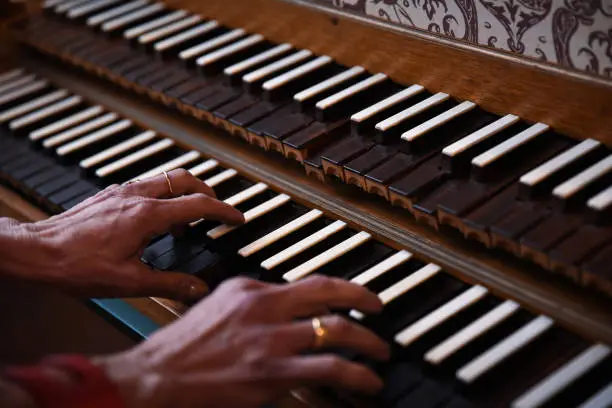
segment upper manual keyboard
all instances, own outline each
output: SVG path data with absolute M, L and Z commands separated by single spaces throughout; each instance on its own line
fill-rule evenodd
M 457 101 L 444 92 L 432 93 L 419 84 L 406 86 L 395 82 L 382 73 L 371 73 L 360 67 L 346 67 L 332 58 L 286 44 L 274 44 L 263 36 L 182 10 L 173 10 L 160 3 L 144 1 L 46 1 L 43 15 L 35 16 L 18 32 L 39 48 L 92 70 L 122 85 L 226 129 L 251 143 L 303 163 L 307 172 L 321 178 L 329 176 L 381 196 L 434 227 L 450 225 L 469 238 L 531 260 L 549 270 L 563 273 L 576 281 L 612 294 L 612 226 L 611 150 L 594 140 L 576 141 L 559 134 L 544 123 L 527 123 L 514 115 L 498 116 L 484 111 L 471 101 Z M 25 81 L 11 77 L 7 81 Z

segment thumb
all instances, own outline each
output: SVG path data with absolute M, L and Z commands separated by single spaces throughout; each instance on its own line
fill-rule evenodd
M 154 271 L 144 267 L 146 272 L 141 274 L 138 283 L 139 286 L 137 290 L 142 296 L 159 297 L 187 302 L 193 302 L 199 300 L 209 293 L 209 287 L 204 281 L 194 276 L 183 273 Z

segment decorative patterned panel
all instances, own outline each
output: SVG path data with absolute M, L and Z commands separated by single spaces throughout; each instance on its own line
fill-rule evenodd
M 307 0 L 354 13 L 429 32 L 449 38 L 545 61 L 568 68 L 583 71 L 607 79 L 612 79 L 612 0 Z

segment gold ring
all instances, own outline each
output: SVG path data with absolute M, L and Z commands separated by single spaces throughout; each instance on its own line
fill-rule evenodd
M 321 319 L 316 317 L 312 319 L 312 325 L 315 337 L 315 341 L 314 348 L 318 349 L 322 348 L 325 342 L 325 339 L 328 333 L 328 331 L 324 326 Z
M 168 185 L 170 195 L 174 195 L 174 194 L 171 181 L 167 172 L 165 171 L 162 172 L 165 177 L 166 181 Z

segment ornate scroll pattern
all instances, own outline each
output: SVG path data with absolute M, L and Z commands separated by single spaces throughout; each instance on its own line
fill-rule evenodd
M 569 68 L 583 71 L 602 77 L 612 79 L 612 1 L 608 0 L 306 0 L 349 11 L 442 36 L 545 61 Z

